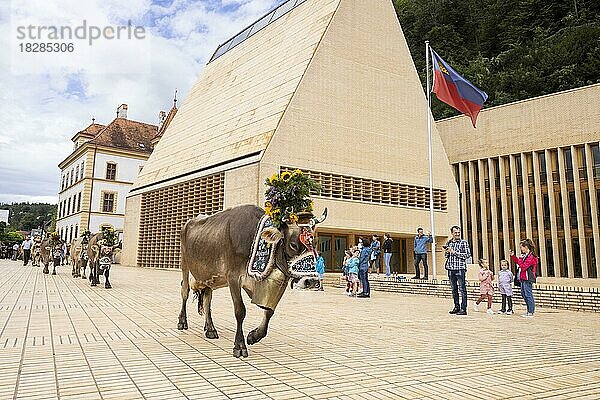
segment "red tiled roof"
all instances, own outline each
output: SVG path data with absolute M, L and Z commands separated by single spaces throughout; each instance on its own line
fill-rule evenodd
M 96 135 L 89 143 L 126 150 L 148 153 L 152 153 L 152 138 L 156 136 L 157 132 L 157 126 L 123 118 L 116 118 Z
M 85 136 L 91 138 L 97 135 L 105 126 L 101 124 L 93 123 L 89 125 L 89 126 L 75 134 L 72 138 L 73 142 L 78 135 Z

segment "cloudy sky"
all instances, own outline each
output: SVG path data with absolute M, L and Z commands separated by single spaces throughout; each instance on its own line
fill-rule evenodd
M 56 203 L 59 184 L 58 164 L 72 152 L 71 136 L 89 124 L 94 116 L 97 123 L 108 124 L 114 117 L 117 106 L 123 102 L 129 105 L 128 118 L 156 124 L 158 112 L 171 108 L 174 89 L 178 88 L 180 104 L 217 46 L 284 0 L 11 0 L 0 12 L 0 54 L 0 118 L 0 202 L 39 201 Z M 24 39 L 20 39 L 18 27 L 68 26 L 74 29 L 84 24 L 88 27 L 95 26 L 102 28 L 131 25 L 144 27 L 144 38 L 140 40 L 107 40 L 101 37 L 90 45 L 84 40 L 61 41 L 65 43 L 74 42 L 74 52 L 33 54 L 21 51 L 21 44 L 33 43 L 28 30 Z

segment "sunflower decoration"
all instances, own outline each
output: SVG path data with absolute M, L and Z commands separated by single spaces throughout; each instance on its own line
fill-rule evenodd
M 59 232 L 55 231 L 50 234 L 50 238 L 49 238 L 51 247 L 52 246 L 55 246 L 59 244 L 62 244 L 62 240 L 60 236 Z
M 102 230 L 103 237 L 101 238 L 104 240 L 104 244 L 107 246 L 116 246 L 118 243 L 118 235 L 113 229 L 109 228 Z
M 305 175 L 298 169 L 294 171 L 285 170 L 279 174 L 274 174 L 265 181 L 267 188 L 265 194 L 265 213 L 270 216 L 274 224 L 278 229 L 283 223 L 298 223 L 298 213 L 309 212 L 313 212 L 313 203 L 310 197 L 311 193 L 320 193 L 320 185 Z
M 85 230 L 81 233 L 82 243 L 87 244 L 89 241 L 91 237 L 91 233 L 89 230 Z

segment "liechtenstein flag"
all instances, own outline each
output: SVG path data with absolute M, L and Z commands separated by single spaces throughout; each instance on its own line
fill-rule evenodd
M 483 91 L 479 89 L 470 82 L 461 76 L 446 63 L 435 51 L 431 50 L 432 54 L 434 70 L 434 82 L 432 92 L 436 94 L 437 98 L 470 117 L 474 128 L 478 114 L 484 103 L 488 99 L 488 95 Z

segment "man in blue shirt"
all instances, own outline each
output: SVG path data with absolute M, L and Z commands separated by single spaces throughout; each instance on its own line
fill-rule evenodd
M 417 235 L 414 240 L 414 254 L 415 276 L 411 279 L 420 279 L 420 262 L 423 261 L 424 275 L 424 279 L 428 280 L 427 250 L 427 243 L 432 243 L 433 239 L 429 231 L 426 236 L 423 233 L 423 228 L 419 227 L 417 230 Z
M 457 226 L 452 226 L 451 231 L 452 239 L 446 243 L 443 247 L 446 260 L 445 265 L 445 269 L 447 270 L 452 290 L 454 304 L 454 308 L 448 313 L 459 315 L 466 315 L 467 303 L 467 295 L 465 279 L 466 277 L 466 260 L 471 257 L 470 249 L 466 240 L 461 239 L 461 229 Z M 462 299 L 459 304 L 459 286 Z

